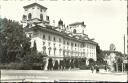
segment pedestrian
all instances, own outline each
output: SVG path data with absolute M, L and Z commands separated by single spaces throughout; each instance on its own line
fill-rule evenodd
M 98 65 L 97 68 L 98 74 L 100 70 Z
M 93 74 L 94 71 L 94 66 L 91 66 L 91 70 Z
M 107 73 L 107 66 L 105 64 L 105 70 Z
M 96 73 L 99 73 L 99 66 L 97 64 L 95 67 L 96 69 Z

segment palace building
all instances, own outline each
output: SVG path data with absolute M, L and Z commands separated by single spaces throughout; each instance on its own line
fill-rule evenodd
M 56 60 L 61 60 L 65 57 L 82 57 L 80 58 L 86 57 L 87 59 L 87 60 L 91 58 L 95 60 L 95 61 L 97 60 L 96 53 L 96 47 L 97 43 L 93 41 L 95 40 L 94 39 L 90 39 L 86 33 L 85 32 L 86 24 L 85 26 L 84 22 L 77 22 L 70 24 L 67 26 L 66 27 L 61 19 L 60 20 L 58 23 L 58 26 L 54 26 L 50 25 L 50 20 L 48 15 L 47 17 L 47 8 L 37 3 L 34 3 L 23 7 L 25 12 L 24 13 L 22 21 L 23 25 L 24 28 L 27 36 L 31 38 L 31 46 L 35 45 L 34 44 L 35 41 L 37 46 L 37 51 L 41 53 L 46 53 L 44 54 L 48 55 L 48 59 L 50 57 Z

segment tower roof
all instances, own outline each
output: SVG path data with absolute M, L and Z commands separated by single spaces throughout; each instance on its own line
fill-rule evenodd
M 63 21 L 60 19 L 58 23 L 59 25 L 63 25 Z
M 27 5 L 22 8 L 29 8 L 36 5 L 37 6 L 44 9 L 48 9 L 47 8 L 37 3 L 34 3 Z

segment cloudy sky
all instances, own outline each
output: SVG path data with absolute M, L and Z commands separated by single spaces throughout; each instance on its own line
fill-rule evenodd
M 56 25 L 58 21 L 61 18 L 64 22 L 67 25 L 71 23 L 76 22 L 84 21 L 87 26 L 86 28 L 86 32 L 90 38 L 94 38 L 96 42 L 98 42 L 102 50 L 109 50 L 109 47 L 111 43 L 115 44 L 117 52 L 118 51 L 124 52 L 123 51 L 123 41 L 124 33 L 126 36 L 127 18 L 127 6 L 126 0 L 111 0 L 107 1 L 101 0 L 91 0 L 93 1 L 85 0 L 69 0 L 71 1 L 65 0 L 66 1 L 60 0 L 19 0 L 1 0 L 0 5 L 0 12 L 1 18 L 5 18 L 4 17 L 15 20 L 20 21 L 24 12 L 23 6 L 25 6 L 34 2 L 36 2 L 48 8 L 47 13 L 50 17 L 50 21 L 55 20 Z

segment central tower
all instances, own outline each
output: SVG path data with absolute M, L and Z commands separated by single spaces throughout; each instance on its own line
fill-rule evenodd
M 23 25 L 24 27 L 28 25 L 32 26 L 32 24 L 41 24 L 43 26 L 47 25 L 47 23 L 48 25 L 50 21 L 49 20 L 49 16 L 47 16 L 47 8 L 37 3 L 34 3 L 23 7 L 24 9 L 24 14 L 22 18 Z

